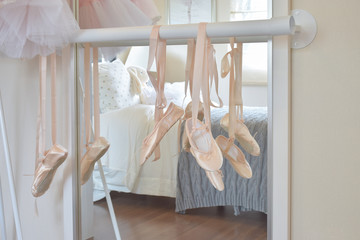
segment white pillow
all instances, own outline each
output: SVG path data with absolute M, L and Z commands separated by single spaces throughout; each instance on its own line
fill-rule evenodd
M 166 82 L 164 87 L 164 91 L 165 97 L 167 101 L 167 106 L 172 102 L 180 107 L 184 105 L 185 107 L 191 100 L 189 90 L 188 91 L 186 99 L 184 101 L 185 93 L 184 95 L 185 86 L 185 82 L 178 82 L 170 83 Z M 153 105 L 155 104 L 156 98 L 156 93 L 150 81 L 148 81 L 146 85 L 142 90 L 141 95 L 140 93 L 141 102 L 142 104 Z
M 100 109 L 101 113 L 103 113 L 131 106 L 140 103 L 139 96 L 135 94 L 133 90 L 132 83 L 130 76 L 124 65 L 119 59 L 112 62 L 99 63 L 99 83 L 100 105 Z
M 174 82 L 172 83 L 165 83 L 164 90 L 165 96 L 167 100 L 167 105 L 169 105 L 171 101 L 172 102 L 177 105 L 185 108 L 186 106 L 191 100 L 189 89 L 188 89 L 186 98 L 184 101 L 185 93 L 185 82 Z

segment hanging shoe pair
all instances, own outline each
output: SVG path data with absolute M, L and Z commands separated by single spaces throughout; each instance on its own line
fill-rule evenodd
M 46 133 L 45 129 L 46 123 L 45 119 L 46 97 L 46 69 L 47 57 L 40 57 L 40 99 L 38 124 L 37 147 L 37 157 L 36 166 L 32 188 L 32 193 L 34 197 L 40 197 L 48 190 L 58 167 L 64 162 L 67 157 L 68 153 L 66 149 L 60 145 L 56 143 L 56 55 L 55 53 L 51 55 L 51 84 L 52 100 L 51 98 L 52 107 L 51 111 L 52 115 L 52 140 L 53 146 L 48 150 L 44 152 Z
M 210 53 L 213 54 L 210 42 L 206 35 L 206 23 L 200 23 L 199 26 L 193 63 L 193 76 L 189 78 L 190 82 L 192 102 L 191 109 L 192 107 L 191 118 L 186 119 L 185 126 L 185 131 L 190 143 L 190 151 L 196 160 L 197 164 L 202 168 L 203 168 L 210 182 L 216 189 L 220 191 L 224 190 L 223 177 L 220 169 L 223 163 L 223 156 L 211 133 L 210 104 L 211 106 L 209 84 L 210 73 L 214 73 L 213 69 L 214 64 L 211 60 Z M 205 119 L 205 123 L 197 119 L 202 111 L 203 106 L 203 113 Z M 203 105 L 200 103 L 200 92 L 202 93 Z
M 169 130 L 184 114 L 184 110 L 180 107 L 171 102 L 163 115 L 163 110 L 167 104 L 164 93 L 165 75 L 166 53 L 166 41 L 160 38 L 159 33 L 160 25 L 154 25 L 150 37 L 149 54 L 147 70 L 149 77 L 156 92 L 155 118 L 155 126 L 149 135 L 143 140 L 140 157 L 140 164 L 143 165 L 148 158 L 155 152 L 154 162 L 160 158 L 160 142 L 164 136 Z M 156 63 L 157 73 L 156 77 L 150 73 L 151 66 L 153 65 L 154 59 Z
M 93 50 L 93 71 L 94 107 L 94 139 L 95 139 L 93 143 L 90 142 L 91 132 L 92 128 L 90 122 L 91 117 L 90 114 L 91 109 L 90 102 L 91 91 L 90 90 L 90 44 L 86 43 L 84 51 L 84 68 L 85 90 L 84 112 L 85 124 L 86 142 L 87 150 L 80 162 L 81 180 L 82 185 L 86 183 L 91 176 L 94 169 L 95 163 L 106 153 L 110 146 L 109 142 L 105 138 L 100 136 L 100 123 L 99 90 L 98 67 L 98 49 L 94 47 Z
M 229 112 L 221 119 L 220 123 L 221 127 L 229 133 L 229 138 L 222 136 L 218 136 L 216 140 L 223 153 L 237 173 L 244 178 L 252 178 L 252 170 L 243 153 L 234 143 L 234 139 L 236 138 L 246 151 L 253 155 L 258 156 L 260 153 L 260 149 L 257 143 L 250 133 L 243 121 L 243 113 L 242 109 L 243 105 L 242 98 L 242 43 L 238 43 L 236 48 L 234 48 L 234 43 L 235 39 L 231 37 L 230 42 L 232 50 L 225 55 L 222 60 L 222 77 L 224 77 L 230 72 L 229 85 Z M 237 118 L 239 114 L 237 110 L 240 110 L 241 120 Z M 228 54 L 231 58 L 231 65 L 228 61 Z
M 223 176 L 221 170 L 209 170 L 209 168 L 205 169 L 206 168 L 202 167 L 205 171 L 207 177 L 212 185 L 219 191 L 223 191 L 224 189 L 224 184 L 222 180 Z M 196 152 L 193 147 L 191 151 L 191 146 L 186 129 L 186 126 L 183 132 L 182 143 L 183 149 L 187 152 L 191 152 L 195 157 Z M 192 102 L 190 102 L 187 106 L 185 110 L 184 118 L 185 120 L 190 119 L 192 114 L 191 110 L 192 106 Z M 199 108 L 198 119 L 201 123 L 204 117 L 204 110 L 203 106 L 200 102 L 199 104 Z M 197 161 L 199 165 L 200 166 L 204 166 L 205 164 L 204 165 L 200 159 L 200 164 L 198 160 Z M 208 136 L 210 135 L 208 134 L 204 134 Z M 191 121 L 188 123 L 191 124 Z M 190 126 L 187 128 L 190 129 Z M 194 159 L 198 159 L 200 158 L 196 158 Z M 215 169 L 217 168 L 219 167 L 215 167 Z

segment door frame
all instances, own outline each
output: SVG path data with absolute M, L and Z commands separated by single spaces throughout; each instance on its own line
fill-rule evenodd
M 290 208 L 291 198 L 291 101 L 291 61 L 290 36 L 279 36 L 273 38 L 269 43 L 269 65 L 268 100 L 268 112 L 269 116 L 268 129 L 268 196 L 267 236 L 268 240 L 287 240 L 291 238 Z M 290 14 L 290 0 L 269 0 L 270 11 L 271 17 L 285 16 Z

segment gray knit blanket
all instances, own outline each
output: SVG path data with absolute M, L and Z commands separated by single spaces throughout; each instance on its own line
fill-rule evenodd
M 251 133 L 257 141 L 261 149 L 261 153 L 259 157 L 255 157 L 250 155 L 244 151 L 237 141 L 235 142 L 243 152 L 253 171 L 253 175 L 251 179 L 245 179 L 238 175 L 233 169 L 230 163 L 224 157 L 224 162 L 221 169 L 224 176 L 223 180 L 225 187 L 224 191 L 217 191 L 211 184 L 207 178 L 204 170 L 200 168 L 193 156 L 189 153 L 182 151 L 179 157 L 178 165 L 176 205 L 176 212 L 185 213 L 186 209 L 219 206 L 234 206 L 234 215 L 239 215 L 241 211 L 258 211 L 267 213 L 267 108 L 253 107 L 244 107 L 244 115 L 245 123 Z M 229 111 L 226 107 L 221 109 L 214 109 L 211 111 L 212 127 L 212 134 L 215 139 L 219 134 L 228 137 L 227 132 L 221 128 L 220 123 L 221 118 Z

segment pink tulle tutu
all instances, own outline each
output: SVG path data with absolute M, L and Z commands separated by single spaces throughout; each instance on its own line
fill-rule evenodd
M 138 26 L 151 25 L 153 21 L 146 15 L 133 3 L 129 0 L 80 0 L 79 13 L 79 24 L 82 29 L 97 28 L 124 27 Z M 104 47 L 99 50 L 106 59 L 110 59 L 115 57 L 117 53 L 126 48 L 123 47 L 108 47 Z
M 0 0 L 0 8 L 10 3 L 12 3 L 16 1 L 17 0 Z
M 57 49 L 62 48 L 68 44 L 70 39 L 76 30 L 80 29 L 67 3 L 62 0 L 18 0 L 5 5 L 0 10 L 0 51 L 4 52 L 7 56 L 15 58 L 32 58 L 38 55 L 46 56 L 52 53 Z
M 154 0 L 131 0 L 137 7 L 151 19 L 152 19 L 153 24 L 160 20 L 161 16 L 156 6 L 153 1 Z

